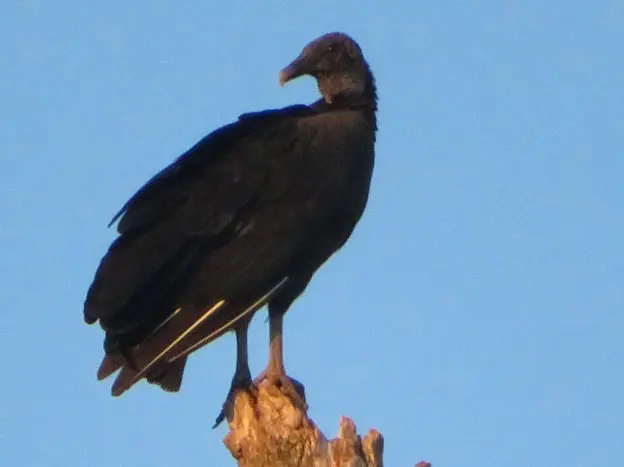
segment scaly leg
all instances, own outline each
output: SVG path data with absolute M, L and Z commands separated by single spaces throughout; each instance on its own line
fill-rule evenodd
M 255 379 L 254 384 L 259 385 L 264 379 L 268 380 L 270 384 L 277 386 L 301 409 L 306 410 L 305 393 L 303 385 L 297 381 L 288 377 L 286 374 L 283 361 L 283 313 L 275 310 L 269 305 L 269 331 L 270 335 L 269 360 L 266 369 Z
M 248 357 L 247 334 L 250 320 L 244 320 L 236 329 L 237 354 L 235 374 L 232 379 L 231 386 L 222 409 L 215 422 L 214 429 L 230 414 L 233 407 L 234 397 L 238 390 L 248 391 L 253 387 L 248 362 Z

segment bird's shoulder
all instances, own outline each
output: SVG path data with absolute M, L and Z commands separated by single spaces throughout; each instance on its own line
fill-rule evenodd
M 280 144 L 284 145 L 296 137 L 298 119 L 314 116 L 319 113 L 312 106 L 294 105 L 288 107 L 241 114 L 237 120 L 215 130 L 206 136 L 145 183 L 123 206 L 115 215 L 109 225 L 119 220 L 118 231 L 121 233 L 131 228 L 134 223 L 131 219 L 144 216 L 134 215 L 149 205 L 153 206 L 166 204 L 172 207 L 186 197 L 185 190 L 193 185 L 194 181 L 205 175 L 212 165 L 218 164 L 236 166 L 247 163 L 245 158 L 237 157 L 246 153 L 249 145 L 253 146 L 256 160 L 260 159 L 261 154 L 257 154 L 259 147 L 265 152 Z
M 315 112 L 299 122 L 299 129 L 301 133 L 305 133 L 306 129 L 312 131 L 321 139 L 333 140 L 335 144 L 340 144 L 340 140 L 354 148 L 358 146 L 358 142 L 369 144 L 374 141 L 376 130 L 376 124 L 373 112 L 368 104 L 353 100 L 328 103 L 322 99 L 309 106 Z

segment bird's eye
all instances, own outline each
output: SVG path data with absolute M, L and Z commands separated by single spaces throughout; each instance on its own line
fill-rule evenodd
M 333 50 L 333 45 L 329 45 L 327 49 L 328 52 L 332 52 Z

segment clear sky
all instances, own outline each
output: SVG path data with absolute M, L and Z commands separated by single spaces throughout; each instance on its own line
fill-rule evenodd
M 117 400 L 109 396 L 110 381 L 98 383 L 94 377 L 102 354 L 101 330 L 82 323 L 82 302 L 98 262 L 115 233 L 105 225 L 120 206 L 143 182 L 207 133 L 244 112 L 314 101 L 318 96 L 313 80 L 306 77 L 280 89 L 276 75 L 311 38 L 337 29 L 351 34 L 361 45 L 377 77 L 380 101 L 377 161 L 369 207 L 351 240 L 319 273 L 285 319 L 286 369 L 306 385 L 311 415 L 328 436 L 335 433 L 340 414 L 353 417 L 361 433 L 374 426 L 385 435 L 387 466 L 410 466 L 424 458 L 438 467 L 624 465 L 624 248 L 624 46 L 624 4 L 620 1 L 429 2 L 331 1 L 298 2 L 276 1 L 103 2 L 27 0 L 3 3 L 0 14 L 0 456 L 5 466 L 233 466 L 221 440 L 227 427 L 210 430 L 233 374 L 235 342 L 230 334 L 191 358 L 181 392 L 172 396 L 144 383 Z M 266 362 L 268 333 L 264 311 L 256 316 L 251 332 L 252 372 L 258 373 Z

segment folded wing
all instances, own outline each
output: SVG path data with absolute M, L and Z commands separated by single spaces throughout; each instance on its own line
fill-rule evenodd
M 122 368 L 113 392 L 121 393 L 143 376 L 169 390 L 178 390 L 187 353 L 230 329 L 240 315 L 249 312 L 256 302 L 285 280 L 282 261 L 274 253 L 280 250 L 278 242 L 265 232 L 244 236 L 256 220 L 273 166 L 274 156 L 285 153 L 296 138 L 296 118 L 314 113 L 306 105 L 283 109 L 244 115 L 236 122 L 213 132 L 154 177 L 127 202 L 113 220 L 119 220 L 118 229 L 119 235 L 101 261 L 85 300 L 84 317 L 89 324 L 98 321 L 106 332 L 105 345 L 106 354 L 97 376 L 103 378 Z

